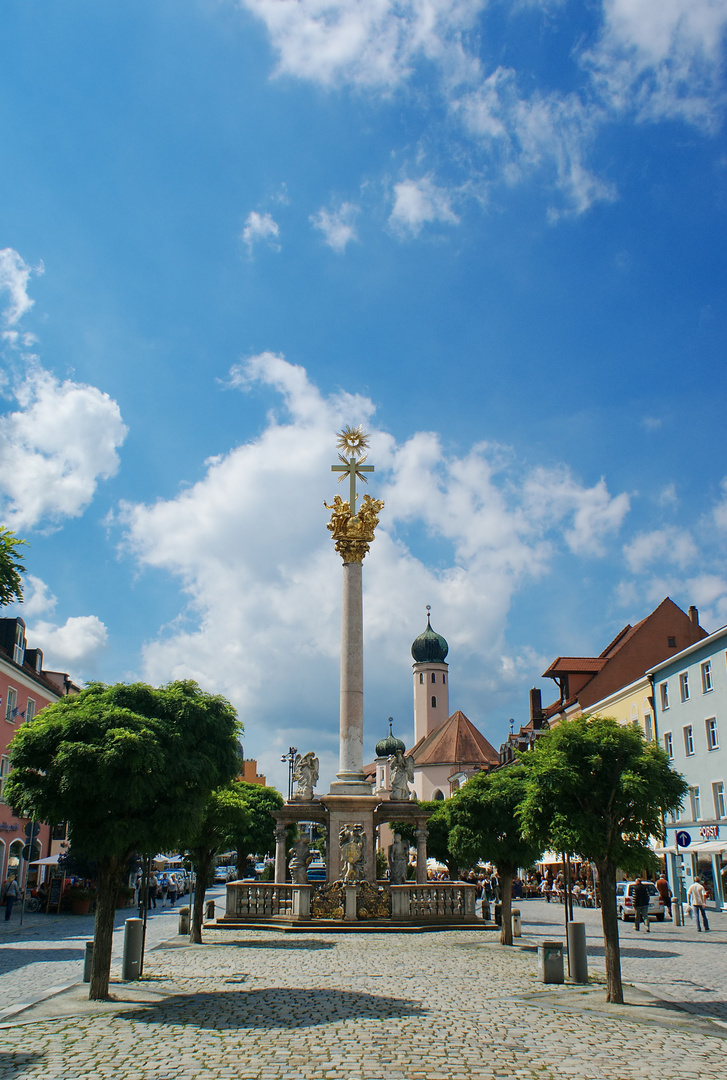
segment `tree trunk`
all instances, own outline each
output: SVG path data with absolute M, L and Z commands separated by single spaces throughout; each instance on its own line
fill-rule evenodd
M 609 860 L 596 862 L 600 884 L 602 921 L 607 987 L 606 1002 L 618 1004 L 623 1004 L 623 990 L 621 976 L 619 936 L 616 897 L 616 866 Z
M 126 858 L 108 858 L 99 863 L 98 873 L 93 955 L 89 996 L 89 1000 L 108 1000 L 109 996 L 108 992 L 117 896 L 122 882 L 122 875 L 126 865 Z
M 497 869 L 500 883 L 501 899 L 501 919 L 500 944 L 512 946 L 513 942 L 511 913 L 512 909 L 512 886 L 514 874 L 514 869 L 510 867 L 504 868 L 498 865 Z
M 236 863 L 236 871 L 238 880 L 241 880 L 247 876 L 247 853 L 238 848 L 237 850 Z
M 192 914 L 190 925 L 190 943 L 202 944 L 202 928 L 205 896 L 213 857 L 211 853 L 206 853 L 195 860 L 196 881 Z

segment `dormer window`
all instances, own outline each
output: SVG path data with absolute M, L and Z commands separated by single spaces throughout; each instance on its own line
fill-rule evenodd
M 15 629 L 15 637 L 13 653 L 13 661 L 20 666 L 23 665 L 25 653 L 25 638 L 24 629 L 21 623 L 17 621 Z

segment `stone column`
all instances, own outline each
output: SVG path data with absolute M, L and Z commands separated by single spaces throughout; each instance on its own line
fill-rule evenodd
M 331 794 L 370 794 L 370 785 L 365 782 L 363 771 L 363 617 L 362 594 L 362 561 L 351 561 L 343 562 L 340 691 L 340 766 L 336 781 L 331 786 Z
M 428 836 L 428 831 L 425 824 L 421 823 L 415 831 L 415 835 L 417 843 L 417 859 L 416 876 L 417 884 L 425 884 L 427 881 L 427 848 L 426 843 Z
M 275 828 L 275 840 L 276 844 L 275 857 L 275 884 L 284 884 L 286 880 L 286 872 L 287 868 L 286 863 L 286 829 L 283 825 Z

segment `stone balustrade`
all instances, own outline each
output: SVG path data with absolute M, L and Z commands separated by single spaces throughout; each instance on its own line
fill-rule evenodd
M 397 922 L 458 923 L 478 921 L 475 912 L 476 886 L 460 882 L 445 882 L 413 883 L 397 886 L 384 883 L 391 896 L 391 921 Z M 294 921 L 311 919 L 311 899 L 315 886 L 271 883 L 255 883 L 236 881 L 227 884 L 226 910 L 223 922 L 282 920 Z M 346 911 L 346 920 L 355 919 L 355 908 Z

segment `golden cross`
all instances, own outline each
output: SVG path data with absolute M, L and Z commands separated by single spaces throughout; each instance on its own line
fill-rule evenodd
M 356 512 L 356 476 L 366 484 L 368 479 L 362 473 L 374 472 L 374 466 L 363 465 L 367 455 L 361 456 L 361 450 L 368 448 L 368 437 L 360 426 L 357 428 L 346 427 L 339 433 L 338 446 L 342 449 L 347 449 L 352 453 L 349 459 L 339 453 L 339 458 L 342 464 L 331 466 L 331 470 L 342 474 L 339 478 L 339 482 L 343 481 L 348 473 L 350 484 L 349 506 L 352 517 Z

